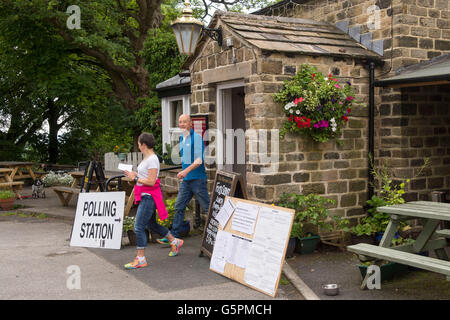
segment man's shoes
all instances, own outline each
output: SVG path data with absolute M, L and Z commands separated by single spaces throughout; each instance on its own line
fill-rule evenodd
M 167 238 L 165 236 L 164 238 L 158 239 L 155 240 L 160 244 L 169 244 L 169 242 Z
M 134 261 L 124 265 L 125 269 L 134 269 L 146 267 L 148 266 L 146 259 L 144 258 L 141 262 L 137 256 L 134 260 Z
M 183 240 L 179 239 L 175 239 L 173 243 L 171 245 L 172 249 L 170 253 L 169 254 L 170 257 L 173 257 L 178 255 L 179 251 L 182 246 L 184 242 Z

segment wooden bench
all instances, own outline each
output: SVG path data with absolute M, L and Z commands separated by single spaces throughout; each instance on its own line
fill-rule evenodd
M 443 230 L 437 230 L 435 233 L 436 235 L 447 238 L 450 238 L 450 229 L 445 229 Z
M 450 282 L 450 262 L 448 261 L 423 256 L 394 249 L 362 243 L 354 245 L 348 246 L 347 250 L 354 253 L 379 259 L 394 262 L 411 266 L 446 275 L 447 278 Z
M 24 183 L 23 181 L 14 181 L 12 182 L 0 182 L 0 189 L 11 188 L 16 194 L 19 199 L 21 199 L 20 190 L 21 190 Z
M 52 188 L 59 198 L 63 206 L 68 206 L 69 202 L 74 194 L 79 194 L 80 192 L 80 188 L 57 186 L 59 187 L 54 187 Z

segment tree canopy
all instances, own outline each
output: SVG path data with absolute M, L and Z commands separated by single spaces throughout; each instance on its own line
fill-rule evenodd
M 161 152 L 161 114 L 160 101 L 152 90 L 157 84 L 177 74 L 185 58 L 180 56 L 170 24 L 181 12 L 183 5 L 181 1 L 169 0 L 73 0 L 69 1 L 49 0 L 1 0 L 0 5 L 0 106 L 0 143 L 2 147 L 1 160 L 10 160 L 24 158 L 37 161 L 62 162 L 74 162 L 112 151 L 113 145 L 122 144 L 137 149 L 137 137 L 143 131 L 152 132 L 159 141 L 156 152 Z M 266 4 L 268 0 L 195 0 L 193 4 L 196 16 L 207 19 L 216 8 L 238 11 Z M 78 19 L 79 26 L 72 23 Z M 72 10 L 76 5 L 80 10 Z

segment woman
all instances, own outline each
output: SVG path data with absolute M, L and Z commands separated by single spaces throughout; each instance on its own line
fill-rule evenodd
M 165 235 L 171 244 L 171 251 L 168 256 L 174 256 L 178 255 L 180 249 L 183 244 L 183 240 L 174 238 L 167 229 L 156 222 L 156 209 L 161 220 L 165 220 L 168 216 L 163 200 L 158 177 L 160 168 L 159 160 L 153 149 L 155 142 L 153 135 L 146 133 L 142 133 L 138 139 L 138 146 L 144 157 L 143 161 L 139 165 L 136 172 L 124 171 L 125 175 L 129 178 L 133 179 L 135 183 L 134 194 L 135 192 L 135 203 L 139 203 L 134 228 L 137 240 L 137 255 L 134 261 L 123 266 L 127 269 L 133 269 L 147 267 L 147 262 L 145 256 L 145 250 L 147 243 L 147 236 L 145 230 L 146 227 L 155 232 L 161 235 Z

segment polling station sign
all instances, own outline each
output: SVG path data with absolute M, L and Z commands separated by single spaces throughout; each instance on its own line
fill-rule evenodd
M 121 245 L 125 198 L 125 192 L 92 192 L 88 193 L 80 193 L 79 195 L 71 239 L 70 246 L 115 249 L 120 249 Z

